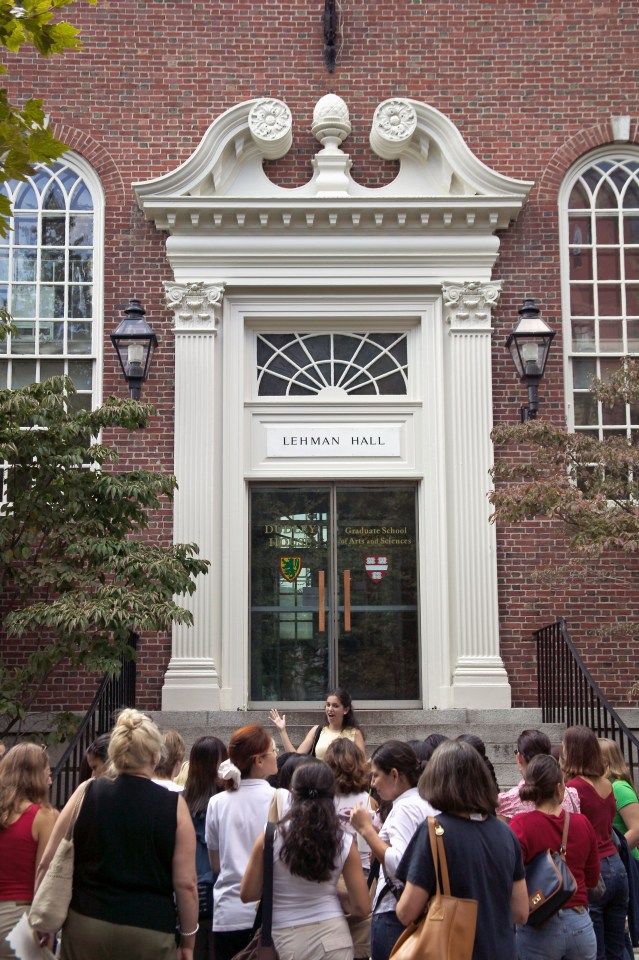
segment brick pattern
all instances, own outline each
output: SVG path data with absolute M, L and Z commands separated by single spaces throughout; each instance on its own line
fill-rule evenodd
M 310 160 L 318 147 L 310 131 L 314 103 L 326 92 L 336 92 L 348 102 L 354 132 L 344 145 L 353 160 L 353 177 L 371 187 L 390 181 L 397 167 L 374 156 L 367 140 L 373 111 L 381 100 L 395 95 L 424 100 L 451 118 L 479 159 L 503 174 L 535 181 L 528 204 L 513 227 L 504 233 L 495 277 L 504 280 L 504 293 L 496 315 L 493 357 L 495 421 L 515 421 L 524 396 L 503 345 L 524 294 L 541 297 L 544 317 L 558 328 L 561 314 L 558 250 L 557 189 L 567 169 L 582 153 L 611 141 L 610 115 L 632 115 L 631 140 L 637 143 L 636 4 L 627 0 L 591 0 L 487 3 L 479 0 L 427 4 L 417 0 L 391 0 L 383 5 L 357 0 L 342 4 L 343 38 L 334 75 L 328 75 L 322 59 L 322 2 L 277 4 L 270 0 L 228 3 L 102 0 L 97 6 L 75 5 L 67 16 L 82 29 L 84 49 L 49 62 L 26 53 L 9 57 L 10 94 L 18 101 L 33 95 L 44 96 L 54 130 L 95 166 L 106 192 L 105 330 L 109 334 L 130 296 L 141 297 L 160 342 L 145 396 L 159 411 L 148 430 L 131 437 L 109 436 L 121 447 L 122 463 L 172 469 L 173 347 L 170 319 L 162 301 L 162 281 L 171 277 L 164 254 L 164 238 L 145 222 L 134 201 L 130 183 L 168 172 L 191 155 L 211 121 L 232 104 L 258 96 L 276 96 L 288 102 L 294 117 L 294 145 L 287 158 L 266 164 L 269 173 L 280 185 L 295 186 L 311 177 Z M 614 609 L 636 616 L 637 601 L 622 585 L 612 586 L 605 597 L 577 582 L 563 598 L 530 582 L 530 569 L 566 552 L 558 531 L 541 521 L 499 531 L 499 580 L 502 648 L 517 706 L 535 703 L 535 670 L 529 638 L 532 629 L 559 614 L 565 615 L 582 650 L 612 699 L 622 700 L 634 674 L 633 641 L 598 642 L 593 633 Z M 162 675 L 170 653 L 169 636 L 144 636 L 140 650 L 141 706 L 157 708 Z M 561 344 L 557 336 L 541 392 L 541 416 L 564 422 Z M 94 682 L 60 674 L 40 699 L 41 706 L 82 706 Z M 125 392 L 109 342 L 105 344 L 104 396 Z M 156 515 L 149 534 L 168 541 L 171 529 L 170 507 Z

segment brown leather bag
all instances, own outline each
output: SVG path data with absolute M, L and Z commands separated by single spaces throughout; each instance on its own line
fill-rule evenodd
M 434 817 L 428 817 L 428 824 L 431 848 L 436 878 L 436 894 L 429 900 L 425 915 L 418 921 L 409 925 L 397 941 L 390 955 L 391 960 L 472 960 L 475 937 L 478 904 L 476 900 L 458 898 L 451 896 L 449 879 L 443 838 L 445 830 Z

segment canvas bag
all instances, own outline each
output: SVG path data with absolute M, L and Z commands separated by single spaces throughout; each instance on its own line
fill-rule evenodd
M 272 821 L 266 825 L 264 844 L 264 874 L 262 898 L 260 907 L 261 917 L 261 926 L 249 944 L 234 956 L 232 960 L 279 960 L 271 935 L 273 898 L 273 842 L 275 831 L 275 825 Z
M 39 887 L 34 896 L 28 915 L 30 926 L 37 931 L 51 933 L 60 930 L 66 920 L 72 896 L 73 884 L 74 855 L 73 832 L 80 809 L 91 780 L 88 780 L 83 790 L 77 796 L 68 828 L 53 857 Z
M 478 904 L 476 900 L 453 897 L 451 893 L 443 838 L 444 829 L 435 817 L 428 817 L 428 827 L 436 879 L 436 893 L 429 901 L 425 915 L 418 921 L 409 925 L 399 938 L 390 954 L 391 960 L 472 960 L 476 929 Z
M 563 832 L 559 851 L 545 850 L 534 857 L 526 866 L 526 880 L 529 902 L 529 916 L 527 924 L 532 927 L 538 927 L 561 909 L 571 898 L 577 890 L 577 883 L 565 860 L 570 816 L 569 812 L 565 811 Z

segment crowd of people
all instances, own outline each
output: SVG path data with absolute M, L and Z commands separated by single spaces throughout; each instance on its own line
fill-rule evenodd
M 68 827 L 73 826 L 75 854 L 72 900 L 63 929 L 37 935 L 64 960 L 231 960 L 250 943 L 260 922 L 259 902 L 263 892 L 266 824 L 274 822 L 272 935 L 280 960 L 388 960 L 405 927 L 423 916 L 437 888 L 427 818 L 435 816 L 443 840 L 452 895 L 478 902 L 472 960 L 631 960 L 639 931 L 633 903 L 639 894 L 639 798 L 617 742 L 599 739 L 588 727 L 570 727 L 555 749 L 541 730 L 522 731 L 515 748 L 521 779 L 515 788 L 501 791 L 483 742 L 473 733 L 452 739 L 433 733 L 423 741 L 388 740 L 369 755 L 348 691 L 335 689 L 327 695 L 324 720 L 311 728 L 295 749 L 286 730 L 286 717 L 273 708 L 269 717 L 286 750 L 280 756 L 271 730 L 256 722 L 237 729 L 226 744 L 213 735 L 197 739 L 185 761 L 185 743 L 177 730 L 162 731 L 137 710 L 123 710 L 110 733 L 93 742 L 86 754 L 85 778 L 59 815 L 49 803 L 50 770 L 46 749 L 31 743 L 15 744 L 0 761 L 0 958 L 16 957 L 5 937 L 24 914 Z M 562 847 L 577 887 L 568 901 L 541 925 L 530 924 L 526 870 L 540 853 Z

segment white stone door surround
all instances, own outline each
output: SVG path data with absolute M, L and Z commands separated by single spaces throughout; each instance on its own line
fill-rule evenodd
M 351 160 L 340 146 L 350 132 L 348 110 L 342 99 L 329 94 L 316 105 L 312 132 L 323 147 L 313 159 L 314 177 L 302 187 L 287 190 L 272 183 L 263 171 L 263 160 L 283 157 L 292 142 L 292 116 L 284 102 L 265 98 L 238 104 L 215 120 L 192 156 L 176 171 L 134 187 L 144 214 L 169 233 L 166 251 L 176 279 L 167 284 L 167 305 L 175 315 L 176 413 L 175 472 L 180 486 L 175 501 L 175 540 L 196 541 L 213 566 L 190 599 L 195 626 L 174 628 L 172 656 L 163 687 L 163 710 L 243 709 L 248 706 L 248 492 L 250 481 L 267 478 L 362 477 L 415 479 L 419 488 L 421 664 L 424 706 L 509 707 L 510 686 L 499 652 L 495 532 L 488 520 L 489 469 L 492 463 L 491 313 L 501 287 L 490 279 L 500 243 L 494 231 L 506 229 L 524 202 L 531 184 L 497 175 L 474 156 L 451 121 L 427 104 L 401 99 L 386 100 L 375 111 L 370 138 L 373 150 L 383 158 L 400 160 L 395 181 L 375 190 L 360 186 L 350 176 Z M 411 330 L 412 385 L 407 397 L 357 401 L 327 394 L 308 402 L 263 400 L 252 393 L 255 330 L 361 330 L 372 327 Z M 393 457 L 282 457 L 268 439 L 283 423 L 358 426 L 375 423 L 398 437 Z

